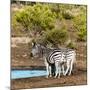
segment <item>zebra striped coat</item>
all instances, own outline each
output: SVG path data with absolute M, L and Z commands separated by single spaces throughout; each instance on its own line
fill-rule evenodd
M 31 52 L 34 57 L 40 54 L 44 57 L 46 69 L 47 71 L 47 78 L 49 74 L 51 77 L 51 68 L 52 70 L 51 65 L 52 64 L 56 65 L 55 66 L 55 70 L 56 68 L 55 73 L 55 77 L 58 77 L 56 76 L 60 77 L 61 71 L 61 66 L 63 70 L 63 74 L 66 75 L 68 72 L 69 70 L 69 75 L 70 75 L 72 70 L 73 62 L 75 58 L 75 51 L 71 49 L 57 49 L 59 48 L 55 49 L 50 49 L 43 46 L 42 45 L 33 43 L 32 45 L 32 49 Z M 66 63 L 67 68 L 65 72 L 64 71 L 64 66 L 62 64 L 63 62 L 67 62 Z

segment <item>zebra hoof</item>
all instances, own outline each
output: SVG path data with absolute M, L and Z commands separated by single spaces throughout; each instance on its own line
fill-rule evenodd
M 49 76 L 52 77 L 52 75 Z
M 60 77 L 61 76 L 58 76 L 58 80 Z
M 45 77 L 48 78 L 48 76 Z
M 65 76 L 66 76 L 66 74 L 62 74 Z
M 54 76 L 54 78 L 57 78 L 57 76 Z
M 70 77 L 71 74 L 72 73 L 68 74 Z

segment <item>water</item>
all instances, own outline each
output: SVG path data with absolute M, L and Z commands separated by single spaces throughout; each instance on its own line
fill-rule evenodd
M 26 78 L 32 77 L 45 76 L 46 75 L 46 71 L 44 70 L 12 70 L 11 73 L 11 79 L 15 79 Z

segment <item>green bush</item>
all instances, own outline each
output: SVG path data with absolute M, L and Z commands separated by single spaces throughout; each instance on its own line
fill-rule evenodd
M 74 27 L 76 28 L 77 36 L 77 41 L 86 41 L 87 30 L 86 26 L 87 27 L 86 23 L 87 25 L 86 20 L 86 13 L 83 13 L 79 15 L 74 18 Z
M 54 30 L 49 30 L 43 34 L 41 38 L 43 43 L 48 44 L 50 44 L 55 45 L 55 46 L 59 44 L 60 45 L 64 44 L 64 42 L 68 39 L 68 35 L 66 30 L 64 29 L 58 30 L 60 29 L 52 29 Z
M 16 21 L 22 25 L 25 29 L 26 30 L 30 30 L 28 31 L 32 30 L 38 32 L 42 32 L 44 30 L 45 32 L 45 30 L 54 28 L 54 25 L 55 15 L 50 9 L 48 5 L 45 5 L 37 3 L 38 4 L 36 4 L 32 6 L 28 6 L 24 7 L 22 11 L 17 12 L 15 16 L 16 16 Z
M 53 4 L 51 5 L 50 6 L 51 10 L 56 13 L 56 18 L 60 19 L 61 21 L 64 17 L 64 19 L 72 19 L 73 17 L 74 16 L 70 13 L 73 11 L 71 11 L 75 6 L 76 5 L 71 5 L 57 4 Z M 67 13 L 67 11 L 68 11 L 68 12 Z
M 73 15 L 69 12 L 63 12 L 62 15 L 64 19 L 73 19 Z
M 14 36 L 18 36 L 22 34 L 23 34 L 23 30 L 24 28 L 21 24 L 16 21 L 15 13 L 17 13 L 17 11 L 13 11 L 12 14 L 11 21 L 12 25 L 11 23 L 12 35 Z
M 78 34 L 77 40 L 80 41 L 86 41 L 86 32 L 82 31 L 83 32 L 78 32 L 78 33 L 77 36 Z
M 76 49 L 76 45 L 72 42 L 68 42 L 70 43 L 67 45 L 67 48 L 74 49 Z
M 69 30 L 75 31 L 75 30 L 77 31 L 72 33 L 75 34 L 75 41 L 77 37 L 78 42 L 79 41 L 86 41 L 86 33 L 87 35 L 86 28 L 86 9 L 83 5 L 83 7 L 81 7 L 78 5 L 71 5 L 57 4 L 41 3 L 35 3 L 32 5 L 27 5 L 23 6 L 13 13 L 12 14 L 12 28 L 14 32 L 19 35 L 20 34 L 25 32 L 24 36 L 26 33 L 29 37 L 30 34 L 31 38 L 34 38 L 38 40 L 39 42 L 43 42 L 47 44 L 52 44 L 56 45 L 59 44 L 63 44 L 68 38 L 67 32 L 69 33 L 70 32 Z M 66 26 L 67 30 L 64 28 L 61 27 Z M 71 24 L 70 25 L 70 26 L 67 25 Z M 72 39 L 74 37 L 73 35 Z M 70 37 L 71 38 L 72 34 Z M 76 13 L 73 13 L 74 12 Z M 20 32 L 21 31 L 23 32 Z

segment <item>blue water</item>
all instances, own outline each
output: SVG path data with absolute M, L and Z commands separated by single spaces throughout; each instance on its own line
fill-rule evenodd
M 11 79 L 15 79 L 26 78 L 32 77 L 45 76 L 46 75 L 46 71 L 44 70 L 12 70 L 11 73 Z

